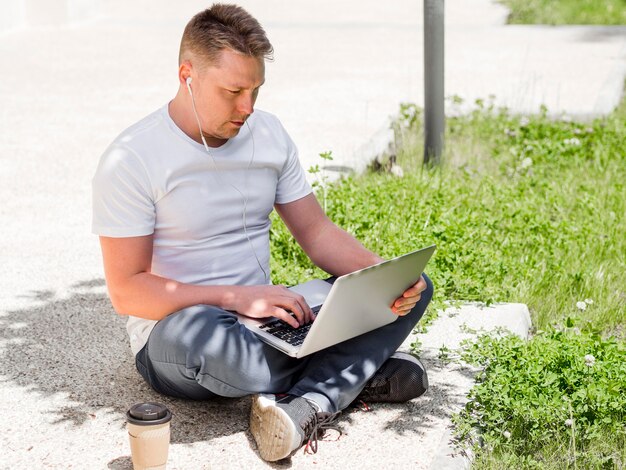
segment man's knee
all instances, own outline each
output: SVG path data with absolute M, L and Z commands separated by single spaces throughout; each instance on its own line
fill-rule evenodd
M 162 346 L 171 350 L 178 349 L 186 352 L 203 343 L 215 338 L 214 333 L 218 330 L 236 325 L 237 321 L 234 315 L 219 308 L 207 305 L 198 305 L 181 310 L 170 315 L 157 323 L 150 338 L 154 341 L 158 339 Z

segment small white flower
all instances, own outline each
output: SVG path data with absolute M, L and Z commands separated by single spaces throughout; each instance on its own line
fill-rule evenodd
M 587 308 L 587 304 L 583 301 L 580 301 L 576 303 L 576 307 L 580 310 L 583 311 Z
M 528 157 L 527 157 L 523 159 L 520 165 L 521 168 L 524 169 L 529 168 L 531 165 L 532 167 L 533 162 L 532 158 Z
M 574 423 L 573 419 L 568 419 L 566 420 L 565 420 L 564 424 L 568 427 L 572 427 Z
M 395 176 L 400 178 L 404 176 L 404 172 L 401 166 L 395 164 L 393 165 L 392 165 L 390 169 L 390 173 Z
M 527 126 L 528 125 L 530 121 L 529 121 L 528 117 L 524 116 L 520 119 L 520 126 L 523 127 Z
M 506 439 L 510 439 L 511 437 L 511 433 L 509 431 L 505 431 L 504 430 L 503 435 Z
M 590 305 L 594 303 L 593 299 L 589 298 L 587 299 L 585 299 L 584 302 L 588 305 Z
M 590 354 L 586 355 L 585 354 L 584 361 L 585 359 L 585 364 L 587 367 L 591 367 L 595 364 L 595 360 L 596 360 L 594 356 Z
M 578 146 L 582 145 L 580 139 L 573 137 L 574 138 L 566 139 L 562 142 L 567 145 Z

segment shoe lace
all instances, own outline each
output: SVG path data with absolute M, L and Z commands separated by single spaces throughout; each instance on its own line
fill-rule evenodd
M 361 411 L 368 412 L 372 410 L 368 403 L 376 402 L 379 401 L 380 397 L 389 395 L 391 388 L 391 383 L 388 377 L 378 377 L 374 376 L 366 385 L 352 404 Z
M 359 400 L 364 401 L 376 401 L 378 397 L 385 396 L 389 394 L 391 389 L 391 380 L 387 377 L 377 377 L 379 378 L 372 379 L 364 388 L 358 398 Z
M 337 440 L 341 437 L 342 433 L 341 429 L 336 425 L 336 421 L 341 412 L 336 412 L 334 413 L 315 413 L 311 415 L 311 419 L 307 422 L 304 428 L 304 433 L 306 437 L 307 443 L 304 448 L 304 453 L 317 453 L 318 445 L 318 438 L 322 437 L 326 430 L 331 429 L 339 433 Z

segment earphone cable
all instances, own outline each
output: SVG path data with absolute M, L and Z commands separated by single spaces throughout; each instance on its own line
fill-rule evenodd
M 247 209 L 248 197 L 241 192 L 233 183 L 227 182 L 240 196 L 243 202 L 243 211 L 242 216 L 243 228 L 245 236 L 253 253 L 258 265 L 264 276 L 265 282 L 268 283 L 269 279 L 267 272 L 263 267 L 260 261 L 253 244 L 248 234 L 246 217 L 247 213 Z M 192 102 L 192 108 L 199 130 L 201 139 L 207 153 L 211 159 L 216 174 L 219 179 L 222 179 L 215 160 L 209 148 L 202 131 L 202 127 L 196 109 L 194 96 L 190 89 L 189 89 Z M 253 134 L 247 119 L 245 122 L 251 137 L 252 147 L 251 159 L 249 160 L 246 172 L 250 170 L 255 154 L 255 143 Z

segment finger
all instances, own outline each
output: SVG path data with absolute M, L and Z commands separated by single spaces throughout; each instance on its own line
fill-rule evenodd
M 417 302 L 402 302 L 402 303 L 398 305 L 394 304 L 394 308 L 391 310 L 394 310 L 397 314 L 397 312 L 401 312 L 403 311 L 408 313 L 410 311 L 414 308 Z
M 313 321 L 315 316 L 310 307 L 307 303 L 305 298 L 302 295 L 296 294 L 290 290 L 289 292 L 294 298 L 297 303 L 297 306 L 302 313 L 302 319 L 301 324 L 307 324 Z
M 313 321 L 315 317 L 315 315 L 303 296 L 297 296 L 296 299 L 299 307 L 303 313 L 303 324 L 307 324 Z
M 396 306 L 397 310 L 408 311 L 412 310 L 415 306 L 415 303 L 410 303 L 397 307 Z
M 393 309 L 392 307 L 392 312 L 398 316 L 404 316 L 406 313 L 406 311 L 395 307 Z
M 304 324 L 305 319 L 305 315 L 298 304 L 295 302 L 289 302 L 289 306 L 286 309 L 291 316 L 296 322 L 298 327 Z
M 304 324 L 308 324 L 312 322 L 314 320 L 315 316 L 310 308 L 309 309 L 307 305 L 306 311 L 305 309 L 304 314 Z
M 404 307 L 400 308 L 396 308 L 392 309 L 393 313 L 394 313 L 399 316 L 404 316 L 411 312 L 412 308 L 407 308 Z
M 426 282 L 423 277 L 420 277 L 420 278 L 417 283 L 409 288 L 403 293 L 403 297 L 410 297 L 412 296 L 421 294 L 425 289 L 426 291 L 427 286 Z
M 394 302 L 393 306 L 399 308 L 404 308 L 408 306 L 412 309 L 418 301 L 419 302 L 421 295 L 417 295 L 409 298 L 402 298 L 404 297 L 399 298 Z
M 311 315 L 312 313 L 309 306 L 305 302 L 303 297 L 294 296 L 290 295 L 290 296 L 283 298 L 279 306 L 293 314 L 293 315 L 298 323 L 298 326 L 300 326 L 311 321 Z
M 298 328 L 300 325 L 297 319 L 293 316 L 286 310 L 280 307 L 274 307 L 273 310 L 272 316 L 281 320 L 287 323 L 294 328 Z
M 414 285 L 403 292 L 402 297 L 410 297 L 418 295 L 422 292 L 421 291 L 417 285 Z
M 308 304 L 303 296 L 283 286 L 280 286 L 282 299 L 279 305 L 287 310 L 291 311 L 296 317 L 301 325 L 311 322 L 313 314 Z

